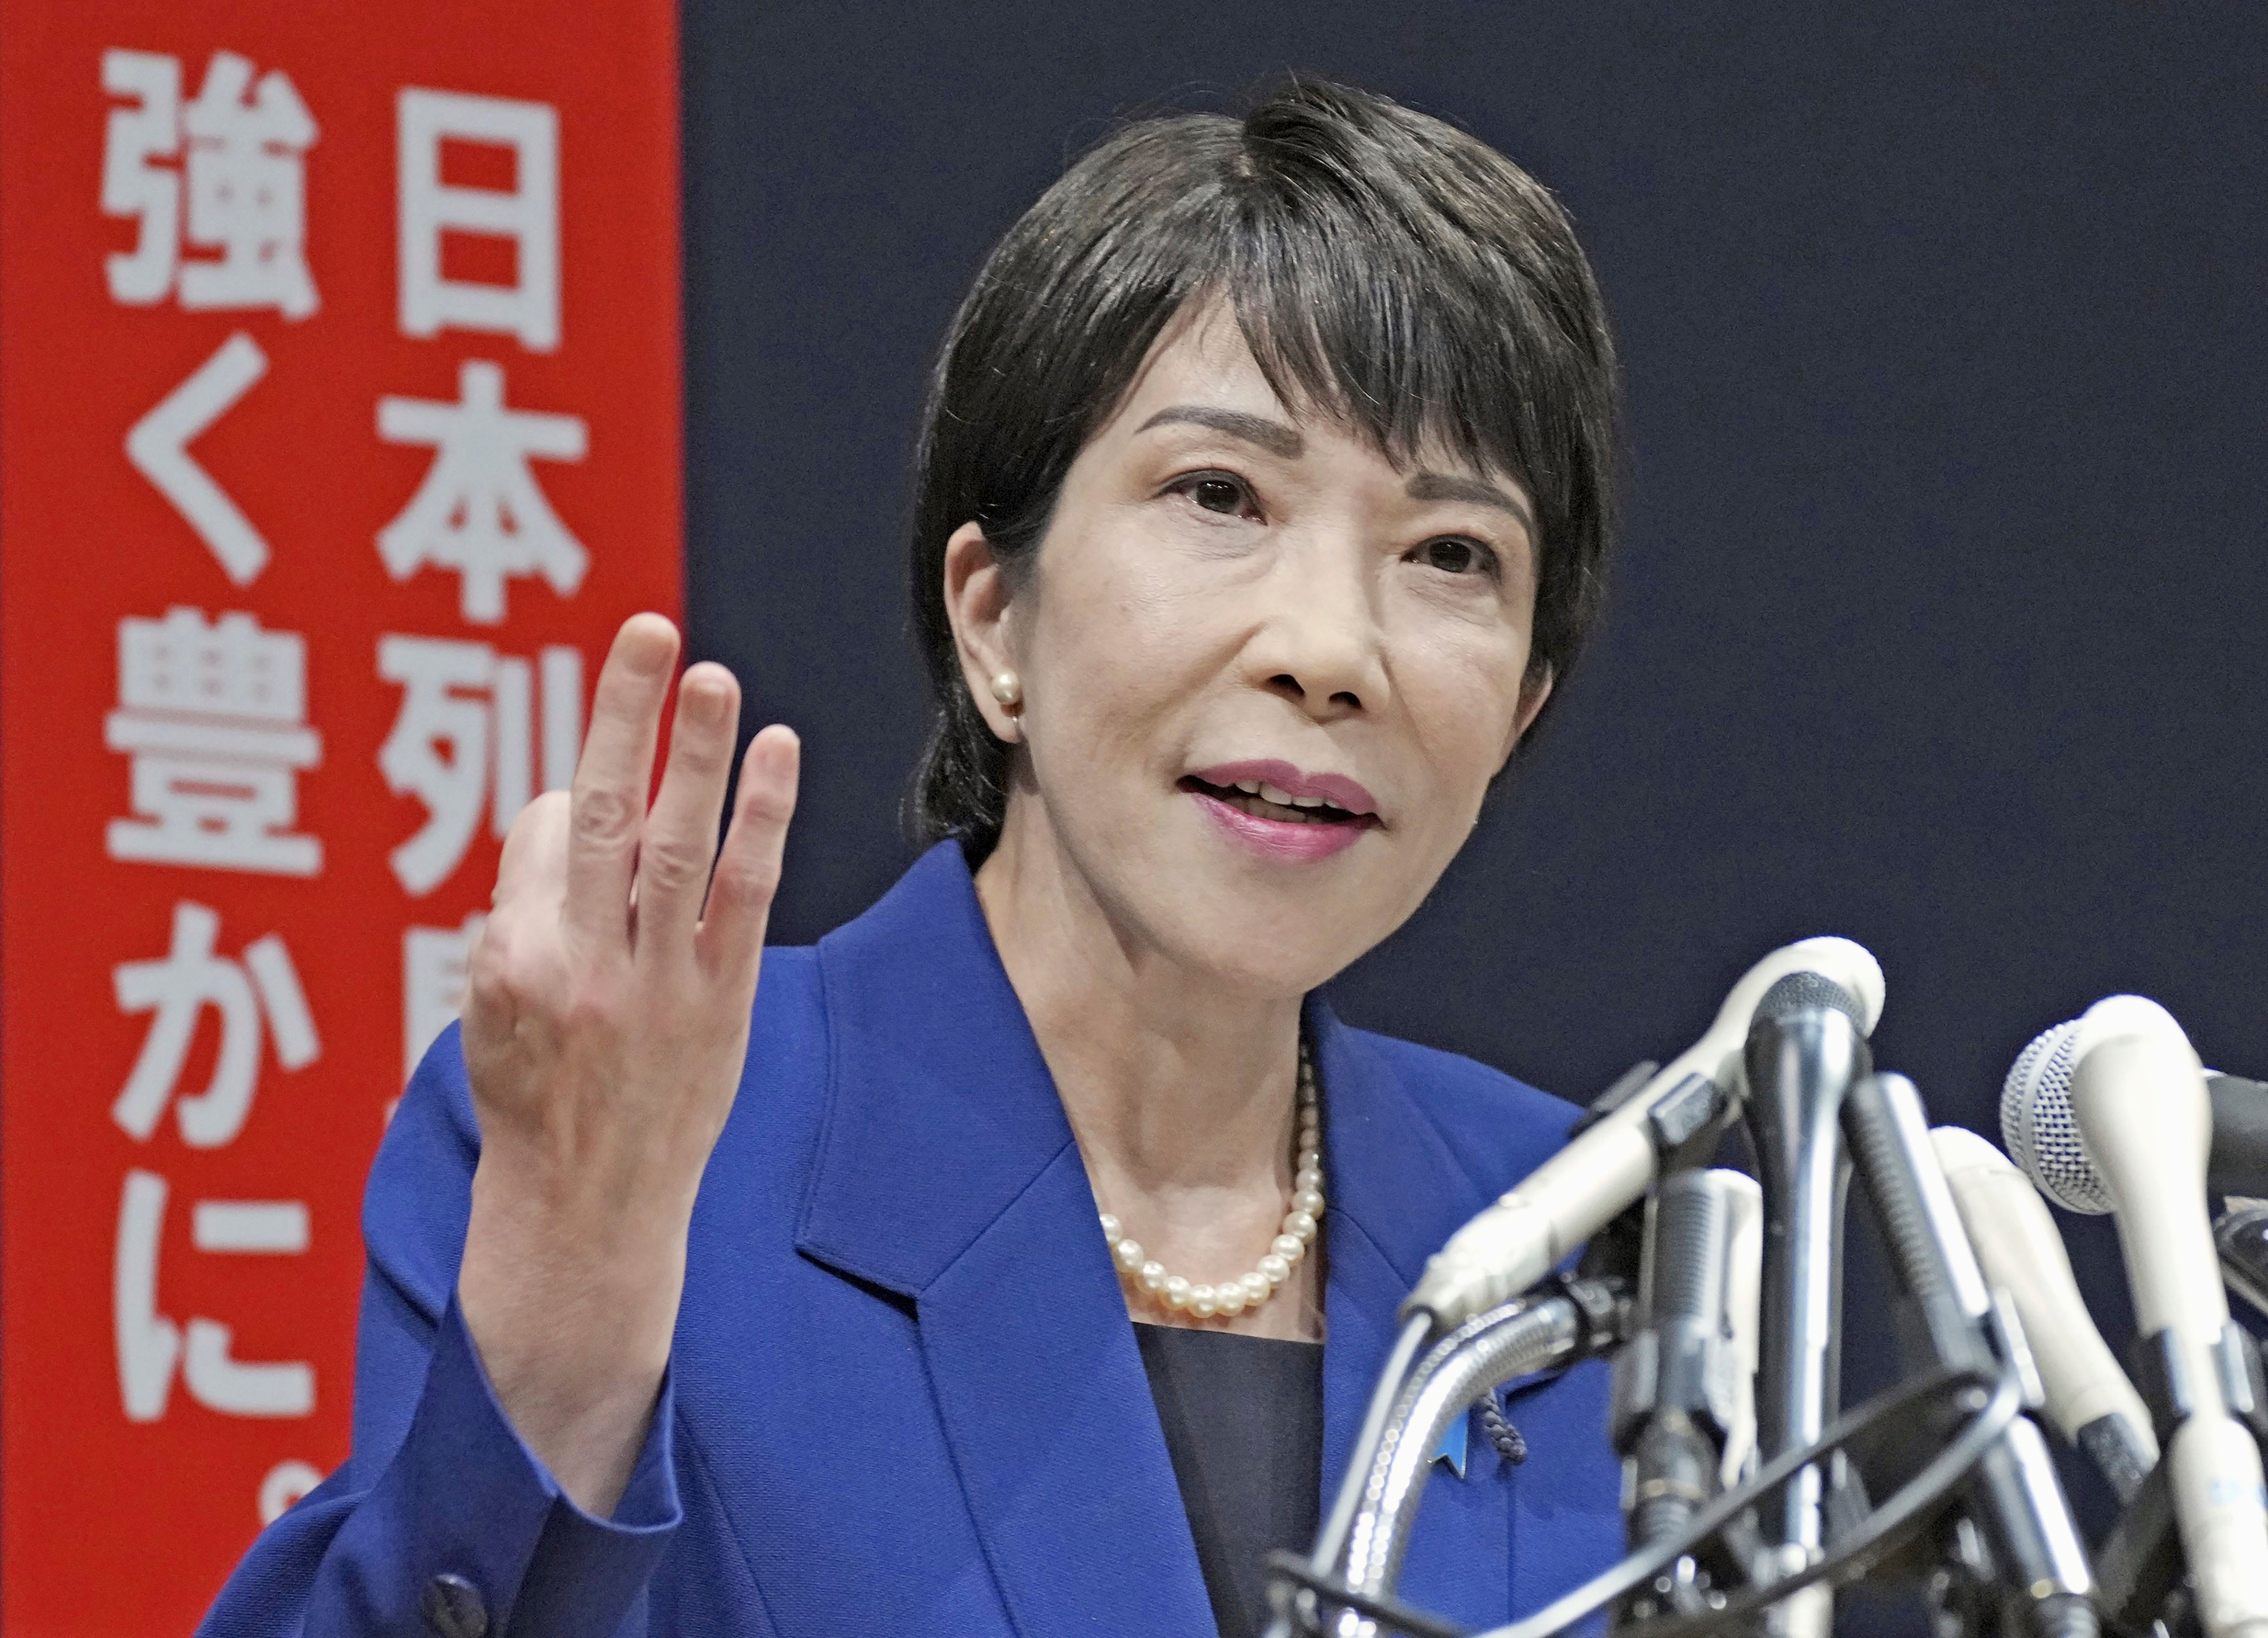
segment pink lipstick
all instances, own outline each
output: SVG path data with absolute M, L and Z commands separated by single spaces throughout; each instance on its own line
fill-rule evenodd
M 1359 782 L 1340 774 L 1307 774 L 1286 762 L 1265 759 L 1214 765 L 1186 777 L 1179 783 L 1212 822 L 1240 843 L 1266 856 L 1290 863 L 1330 857 L 1353 844 L 1362 831 L 1381 826 L 1374 800 Z

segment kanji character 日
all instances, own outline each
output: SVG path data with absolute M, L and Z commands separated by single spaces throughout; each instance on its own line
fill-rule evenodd
M 462 617 L 475 623 L 496 624 L 504 619 L 506 580 L 538 573 L 563 598 L 578 590 L 587 565 L 587 552 L 553 510 L 530 471 L 531 458 L 579 462 L 586 452 L 586 425 L 580 417 L 505 410 L 503 369 L 492 362 L 468 359 L 460 369 L 460 400 L 456 403 L 390 396 L 379 401 L 379 437 L 389 443 L 431 446 L 438 454 L 409 504 L 377 537 L 381 557 L 393 578 L 402 580 L 426 564 L 459 572 Z

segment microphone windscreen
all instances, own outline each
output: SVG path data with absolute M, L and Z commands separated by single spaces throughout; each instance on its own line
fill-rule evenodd
M 2002 1135 L 2009 1155 L 2043 1192 L 2064 1208 L 2083 1214 L 2106 1214 L 2115 1210 L 2116 1202 L 2087 1153 L 2071 1103 L 2070 1091 L 2079 1020 L 2056 1025 L 2036 1037 L 2017 1058 L 2005 1081 L 2000 1108 Z
M 1859 1000 L 1833 979 L 1816 971 L 1802 970 L 1789 973 L 1774 983 L 1760 1000 L 1754 1014 L 1755 1019 L 1778 1019 L 1805 1009 L 1825 1008 L 1844 1013 L 1861 1035 L 1867 1034 L 1868 1021 Z

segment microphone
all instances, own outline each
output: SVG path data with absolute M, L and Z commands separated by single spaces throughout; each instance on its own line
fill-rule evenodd
M 1725 1440 L 1719 1482 L 1727 1489 L 1745 1480 L 1754 1469 L 1757 1429 L 1754 1389 L 1760 1353 L 1760 1306 L 1764 1226 L 1760 1187 L 1744 1174 L 1737 1174 L 1746 1185 L 1731 1191 L 1732 1223 L 1727 1265 L 1725 1309 L 1734 1365 L 1734 1411 Z
M 1759 1453 L 1766 1461 L 1815 1442 L 1837 1408 L 1841 1207 L 1846 1169 L 1837 1127 L 1846 1091 L 1870 1069 L 1866 1011 L 1859 999 L 1821 972 L 1803 970 L 1778 978 L 1756 1004 L 1744 1048 L 1748 1119 L 1757 1162 L 1764 1214 L 1760 1357 L 1756 1390 Z M 1816 1465 L 1796 1475 L 1770 1506 L 1762 1525 L 1786 1572 L 1808 1567 L 1823 1548 L 1823 1475 Z M 1831 1594 L 1824 1585 L 1806 1590 L 1775 1607 L 1766 1621 L 1771 1633 L 1822 1638 L 1832 1623 Z
M 2206 1180 L 2208 1193 L 2251 1197 L 2268 1195 L 2268 1083 L 2209 1070 L 2205 1071 L 2212 1132 Z M 2029 1074 L 2068 1082 L 2072 1045 L 2080 1022 L 2074 1019 L 2044 1032 L 2027 1047 L 2019 1065 L 2038 1057 Z M 2099 1215 L 2111 1209 L 2098 1192 L 2079 1184 L 2068 1198 L 2057 1187 L 2042 1183 L 2051 1197 L 2073 1212 Z M 2012 1154 L 2016 1154 L 2014 1135 L 2007 1129 L 2010 1113 L 2004 1096 L 2003 1125 Z M 2018 1162 L 2031 1169 L 2020 1154 Z
M 2245 1380 L 2241 1351 L 2250 1344 L 2231 1324 L 2205 1196 L 2213 1121 L 2203 1068 L 2181 1027 L 2154 1001 L 2116 995 L 2094 1005 L 2064 1041 L 2052 1029 L 2034 1041 L 2010 1071 L 2001 1112 L 2011 1150 L 2050 1196 L 2114 1210 L 2146 1358 L 2154 1365 L 2163 1460 L 2201 1623 L 2209 1638 L 2268 1638 L 2268 1504 L 2264 1504 L 2262 1457 L 2251 1435 L 2231 1413 L 2232 1391 Z
M 1758 1215 L 1757 1184 L 1743 1174 L 1724 1169 L 1688 1169 L 1666 1177 L 1648 1203 L 1638 1305 L 1643 1322 L 1616 1359 L 1609 1435 L 1624 1464 L 1624 1509 L 1632 1552 L 1681 1536 L 1695 1513 L 1717 1494 L 1727 1450 L 1744 1414 L 1743 1353 L 1736 1310 L 1744 1295 L 1738 1263 L 1756 1244 L 1742 1229 Z M 1703 1608 L 1694 1561 L 1685 1558 L 1650 1591 L 1638 1594 L 1626 1612 L 1633 1620 L 1656 1613 L 1660 1595 L 1689 1612 Z
M 2009 1159 L 1983 1137 L 1964 1128 L 1941 1125 L 1929 1134 L 1962 1223 L 1988 1284 L 2009 1293 L 2045 1387 L 2045 1411 L 2064 1437 L 2088 1455 L 2123 1504 L 2129 1502 L 2160 1455 L 2148 1411 L 2095 1324 L 2078 1288 L 2066 1247 L 2039 1193 Z
M 2208 1070 L 2207 1087 L 2213 1118 L 2213 1137 L 2208 1164 L 2207 1187 L 2212 1193 L 2245 1197 L 2268 1196 L 2268 1083 Z
M 1822 974 L 1857 1000 L 1861 1033 L 1872 1031 L 1885 993 L 1880 968 L 1867 950 L 1848 940 L 1822 936 L 1790 945 L 1764 956 L 1734 985 L 1709 1029 L 1699 1040 L 1579 1131 L 1567 1146 L 1458 1230 L 1432 1258 L 1400 1312 L 1404 1320 L 1424 1310 L 1443 1332 L 1525 1293 L 1577 1247 L 1644 1194 L 1659 1175 L 1661 1158 L 1719 1118 L 1743 1093 L 1742 1053 L 1752 1015 L 1765 992 L 1793 972 Z
M 1905 1076 L 1888 1074 L 1867 1076 L 1851 1088 L 1843 1101 L 1843 1126 L 1900 1282 L 1915 1305 L 1928 1347 L 1940 1365 L 1958 1369 L 1996 1366 L 2021 1342 L 1996 1346 L 1992 1300 L 1931 1141 L 1918 1092 Z M 2029 1417 L 2019 1416 L 1984 1455 L 1964 1486 L 1966 1509 L 1985 1537 L 1997 1581 L 2037 1638 L 2092 1638 L 2100 1629 L 2088 1598 L 2094 1588 L 2086 1553 L 2039 1429 Z

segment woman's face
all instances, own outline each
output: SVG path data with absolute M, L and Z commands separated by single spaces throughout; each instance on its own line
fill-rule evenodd
M 1008 597 L 974 524 L 957 534 L 947 555 L 948 589 L 971 690 L 998 731 L 1023 743 L 998 856 L 1011 881 L 1038 861 L 1094 898 L 1133 956 L 1160 956 L 1258 995 L 1298 995 L 1345 967 L 1410 915 L 1470 831 L 1487 786 L 1543 702 L 1549 678 L 1528 683 L 1536 572 L 1532 505 L 1518 483 L 1440 457 L 1398 467 L 1342 424 L 1291 412 L 1270 387 L 1226 311 L 1211 306 L 1167 331 L 1116 415 L 1075 458 L 1027 580 Z M 990 679 L 1005 668 L 1021 678 L 1021 708 L 1012 715 L 993 699 Z

